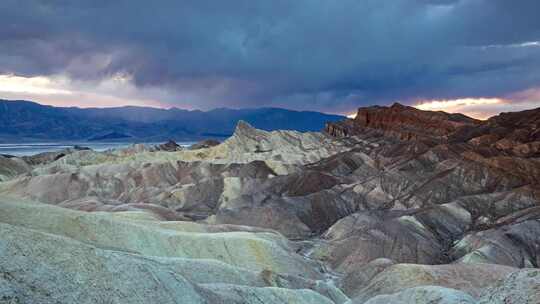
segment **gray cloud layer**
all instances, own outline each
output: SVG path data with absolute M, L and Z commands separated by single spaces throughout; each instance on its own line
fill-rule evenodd
M 178 99 L 191 99 L 195 107 L 204 108 L 219 106 L 284 106 L 292 108 L 338 111 L 350 109 L 358 105 L 421 98 L 454 98 L 466 96 L 503 96 L 540 85 L 540 45 L 533 42 L 540 41 L 540 0 L 509 1 L 505 0 L 395 0 L 391 1 L 369 0 L 286 0 L 259 1 L 247 0 L 216 1 L 200 0 L 165 1 L 119 0 L 74 1 L 62 0 L 39 1 L 19 0 L 1 0 L 0 5 L 0 72 L 27 76 L 61 74 L 80 80 L 97 80 L 119 74 L 130 75 L 137 87 L 156 86 L 173 92 Z

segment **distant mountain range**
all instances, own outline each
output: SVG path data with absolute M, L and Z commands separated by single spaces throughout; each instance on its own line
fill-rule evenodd
M 195 140 L 205 138 L 223 138 L 231 135 L 238 121 L 243 120 L 260 129 L 269 130 L 281 129 L 303 131 L 319 131 L 324 128 L 326 122 L 330 122 L 342 120 L 343 116 L 326 114 L 318 112 L 306 111 L 295 111 L 277 108 L 235 109 L 221 108 L 208 111 L 192 110 L 184 110 L 176 108 L 164 109 L 131 106 L 111 108 L 92 108 L 58 107 L 48 106 L 28 101 L 12 101 L 0 99 L 0 142 L 49 141 L 56 140 L 75 141 L 95 140 L 104 141 L 113 141 L 117 140 L 126 141 L 160 141 L 169 139 L 180 140 Z

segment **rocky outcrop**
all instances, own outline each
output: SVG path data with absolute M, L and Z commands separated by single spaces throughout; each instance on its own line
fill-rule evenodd
M 183 150 L 183 147 L 179 145 L 174 141 L 172 140 L 170 140 L 166 142 L 166 143 L 158 145 L 154 147 L 154 150 L 158 151 L 171 152 L 179 151 Z
M 382 131 L 386 135 L 396 137 L 402 140 L 430 140 L 439 141 L 446 138 L 453 133 L 462 128 L 474 126 L 480 123 L 478 121 L 460 114 L 450 114 L 442 112 L 424 111 L 396 103 L 390 107 L 375 106 L 366 108 L 360 108 L 357 113 L 354 119 L 343 122 L 326 124 L 326 132 L 335 136 L 350 136 L 355 135 L 361 132 L 365 129 L 374 129 Z
M 301 133 L 296 131 L 276 131 L 270 132 L 259 130 L 254 128 L 246 122 L 240 121 L 237 126 L 233 135 L 221 144 L 209 149 L 203 154 L 206 158 L 221 159 L 226 159 L 230 162 L 234 162 L 243 163 L 256 160 L 264 160 L 281 163 L 298 164 L 306 164 L 315 162 L 339 152 L 349 150 L 351 146 L 335 140 L 322 133 L 314 132 Z

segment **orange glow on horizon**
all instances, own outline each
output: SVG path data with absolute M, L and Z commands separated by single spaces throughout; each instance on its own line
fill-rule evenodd
M 420 102 L 412 107 L 422 110 L 433 111 L 442 111 L 450 113 L 461 113 L 474 118 L 483 120 L 489 118 L 492 114 L 485 112 L 486 107 L 503 105 L 509 102 L 507 100 L 499 98 L 460 98 L 462 99 L 446 100 L 433 100 Z

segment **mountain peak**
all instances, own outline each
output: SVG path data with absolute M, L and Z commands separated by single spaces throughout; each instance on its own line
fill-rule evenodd
M 392 104 L 391 108 L 396 109 L 400 109 L 411 108 L 408 106 L 406 106 L 398 102 L 396 102 Z
M 243 120 L 240 120 L 237 122 L 236 129 L 253 129 L 253 126 L 252 126 L 247 122 Z
M 243 136 L 251 134 L 257 131 L 252 125 L 247 122 L 243 120 L 239 120 L 237 123 L 234 133 L 234 135 L 238 135 Z

